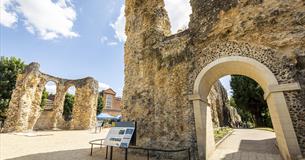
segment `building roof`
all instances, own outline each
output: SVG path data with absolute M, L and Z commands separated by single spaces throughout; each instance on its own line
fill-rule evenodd
M 116 93 L 113 89 L 109 88 L 107 89 L 102 91 L 102 94 L 109 94 L 116 95 Z

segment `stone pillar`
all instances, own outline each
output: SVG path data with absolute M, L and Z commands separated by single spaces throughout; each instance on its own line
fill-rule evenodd
M 202 99 L 198 94 L 197 96 L 193 96 L 189 99 L 193 101 L 194 112 L 195 122 L 197 140 L 197 144 L 199 159 L 203 160 L 207 159 L 211 156 L 215 149 L 215 144 L 213 128 L 211 113 L 211 109 L 207 103 L 207 99 Z
M 97 99 L 98 97 L 98 82 L 92 78 L 88 78 L 78 86 L 76 86 L 76 90 L 75 99 L 73 110 L 73 118 L 71 122 L 71 129 L 89 129 L 93 127 L 94 127 L 96 118 Z
M 294 159 L 301 156 L 301 153 L 299 145 L 297 141 L 296 135 L 293 126 L 292 128 L 292 123 L 283 92 L 273 92 L 268 95 L 268 96 L 266 100 L 268 104 L 269 111 L 271 116 L 272 122 L 276 136 L 278 147 L 280 151 L 283 158 L 283 159 L 287 160 Z
M 126 0 L 125 3 L 126 8 L 125 9 L 126 22 L 126 26 L 125 30 L 128 38 L 137 38 L 134 36 L 139 36 L 148 38 L 151 33 L 155 34 L 158 32 L 161 34 L 167 35 L 170 34 L 170 25 L 168 16 L 166 11 L 164 7 L 164 1 L 162 0 L 145 1 L 133 0 Z
M 64 118 L 62 117 L 63 111 L 64 102 L 65 98 L 66 88 L 64 85 L 64 83 L 59 83 L 58 85 L 57 83 L 57 88 L 55 97 L 53 105 L 53 115 L 51 120 L 53 123 L 53 130 L 57 130 L 58 128 L 58 123 Z
M 19 132 L 26 131 L 31 128 L 31 123 L 33 122 L 28 123 L 33 117 L 34 116 L 40 116 L 36 114 L 32 115 L 31 116 L 33 102 L 35 98 L 37 91 L 37 87 L 40 81 L 39 63 L 30 63 L 25 69 L 24 73 L 18 75 L 16 83 L 16 86 L 12 94 L 12 97 L 10 101 L 9 108 L 7 112 L 7 118 L 5 122 L 3 132 L 11 132 L 15 131 Z
M 40 106 L 41 102 L 42 94 L 45 87 L 46 81 L 44 79 L 40 78 L 39 84 L 37 86 L 36 91 L 34 97 L 34 99 L 32 101 L 32 105 L 30 114 L 29 119 L 28 130 L 33 130 L 34 126 L 36 123 L 41 114 L 42 111 Z
M 152 49 L 153 45 L 162 40 L 165 36 L 170 34 L 170 25 L 168 16 L 166 11 L 164 7 L 164 0 L 125 0 L 125 7 L 126 25 L 125 29 L 127 37 L 127 40 L 125 44 L 124 54 L 125 70 L 125 81 L 123 97 L 123 104 L 125 108 L 122 112 L 123 117 L 127 119 L 132 119 L 135 117 L 128 117 L 131 115 L 125 111 L 134 110 L 134 108 L 142 108 L 144 104 L 139 104 L 132 100 L 135 94 L 139 93 L 150 94 L 145 96 L 148 98 L 151 104 L 153 104 L 152 98 L 154 93 L 153 78 L 146 78 L 149 77 L 153 77 L 155 74 L 155 70 L 157 70 L 157 63 L 155 56 L 161 54 Z M 134 82 L 138 83 L 137 86 L 133 85 Z M 149 109 L 145 109 L 146 113 Z

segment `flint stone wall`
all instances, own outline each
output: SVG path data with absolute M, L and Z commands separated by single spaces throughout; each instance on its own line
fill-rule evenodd
M 40 119 L 44 122 L 40 122 L 34 129 L 89 129 L 95 125 L 95 118 L 98 93 L 98 82 L 91 77 L 83 78 L 85 79 L 71 80 L 63 79 L 45 74 L 39 71 L 39 63 L 31 63 L 26 67 L 24 72 L 18 75 L 16 85 L 12 95 L 7 114 L 7 118 L 4 125 L 3 132 L 20 132 L 33 130 L 34 126 L 42 113 L 40 105 L 43 89 L 48 81 L 52 81 L 56 83 L 57 89 L 53 105 L 53 110 L 47 113 L 44 113 Z M 71 121 L 67 122 L 64 120 L 62 115 L 63 111 L 63 106 L 66 92 L 70 86 L 75 86 L 76 90 L 75 97 L 75 102 L 73 108 L 73 117 Z
M 301 91 L 284 91 L 298 142 L 305 157 L 305 64 L 304 60 L 305 50 L 305 8 L 304 1 L 298 0 L 285 1 L 279 0 L 230 0 L 226 1 L 220 0 L 191 0 L 192 14 L 188 29 L 174 35 L 170 35 L 170 26 L 163 0 L 146 1 L 140 0 L 125 0 L 126 29 L 127 39 L 125 46 L 125 83 L 123 97 L 123 117 L 127 120 L 138 121 L 137 140 L 138 145 L 166 148 L 176 148 L 180 146 L 190 146 L 196 151 L 196 138 L 193 105 L 187 96 L 192 94 L 195 79 L 199 73 L 206 65 L 219 58 L 229 56 L 242 56 L 252 58 L 267 66 L 274 74 L 280 84 L 297 82 L 301 84 Z

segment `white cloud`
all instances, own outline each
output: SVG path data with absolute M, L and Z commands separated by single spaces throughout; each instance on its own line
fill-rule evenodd
M 108 42 L 107 45 L 110 46 L 114 46 L 118 44 L 118 42 Z
M 105 44 L 109 46 L 114 46 L 118 44 L 118 42 L 114 41 L 110 41 L 108 37 L 106 36 L 102 36 L 100 39 L 101 44 Z
M 1 0 L 0 3 L 0 24 L 6 27 L 13 27 L 13 25 L 17 22 L 18 18 L 16 13 L 10 9 L 13 5 L 13 1 L 11 0 Z
M 165 8 L 168 12 L 169 18 L 171 25 L 171 31 L 176 34 L 178 30 L 181 29 L 188 28 L 188 24 L 190 19 L 190 17 L 189 17 L 192 12 L 191 6 L 190 5 L 189 0 L 165 0 Z M 110 25 L 115 31 L 115 38 L 119 40 L 118 41 L 122 42 L 126 41 L 127 35 L 126 37 L 125 30 L 125 24 L 126 20 L 124 15 L 125 5 L 123 4 L 122 8 L 121 6 L 120 14 L 117 18 L 115 22 L 110 24 Z
M 191 6 L 190 5 L 189 0 L 164 0 L 165 4 L 165 9 L 167 10 L 169 17 L 171 25 L 171 31 L 174 33 L 176 33 L 179 29 L 183 29 L 188 27 L 188 25 L 190 18 L 189 16 L 192 12 Z
M 108 37 L 107 36 L 103 36 L 100 38 L 100 42 L 103 44 L 108 41 Z
M 99 91 L 106 90 L 104 89 L 112 88 L 107 84 L 103 83 L 99 82 Z
M 19 12 L 22 13 L 25 18 L 26 23 L 25 24 L 28 30 L 31 32 L 35 31 L 35 33 L 38 33 L 41 38 L 46 40 L 61 37 L 67 37 L 71 38 L 79 35 L 71 30 L 73 26 L 76 18 L 76 13 L 70 1 L 66 0 L 59 0 L 55 3 L 50 0 L 18 0 L 19 7 L 17 7 Z M 31 28 L 31 30 L 28 29 Z
M 125 11 L 125 6 L 124 3 L 120 10 L 120 14 L 117 18 L 115 22 L 110 24 L 110 25 L 115 31 L 115 38 L 118 39 L 119 42 L 125 42 L 127 38 L 126 34 L 125 33 L 125 16 L 124 16 L 125 14 L 124 9 Z
M 5 26 L 10 26 L 17 22 L 17 13 L 22 15 L 25 27 L 30 33 L 34 34 L 38 34 L 40 38 L 47 40 L 62 37 L 69 38 L 78 37 L 79 35 L 72 30 L 74 23 L 76 19 L 76 13 L 74 9 L 73 4 L 68 0 L 56 0 L 58 1 L 52 0 L 1 0 L 1 24 Z M 8 7 L 10 6 L 11 12 L 7 12 Z

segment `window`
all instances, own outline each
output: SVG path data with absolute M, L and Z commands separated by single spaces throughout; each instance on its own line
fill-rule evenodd
M 112 108 L 112 96 L 110 95 L 106 95 L 106 108 L 109 108 L 107 109 Z

